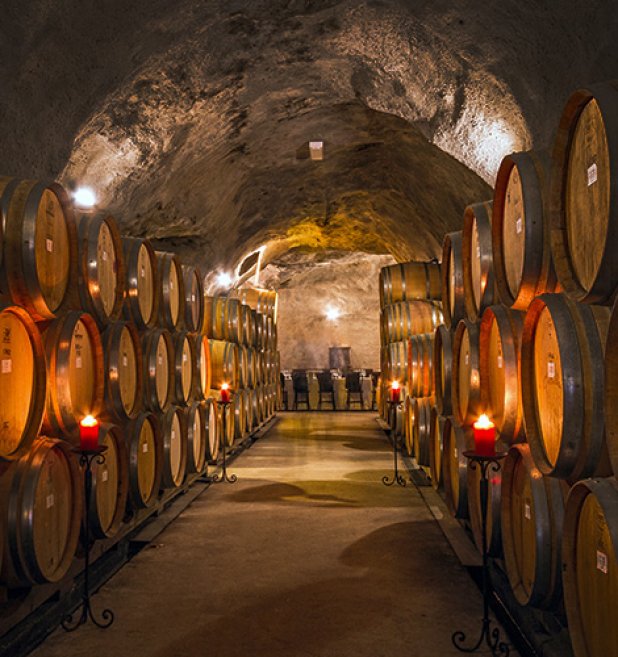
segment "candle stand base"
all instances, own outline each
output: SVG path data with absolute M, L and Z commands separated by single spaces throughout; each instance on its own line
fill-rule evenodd
M 226 422 L 227 408 L 231 402 L 218 402 L 223 407 L 222 418 L 222 468 L 221 473 L 215 474 L 207 478 L 207 481 L 212 484 L 227 483 L 233 484 L 237 482 L 238 478 L 236 474 L 228 475 L 227 471 L 226 456 Z
M 104 609 L 101 614 L 102 620 L 97 620 L 93 613 L 90 601 L 89 578 L 89 570 L 90 562 L 89 557 L 91 544 L 89 520 L 92 485 L 92 465 L 94 461 L 101 466 L 105 461 L 104 451 L 108 450 L 106 446 L 101 446 L 94 449 L 83 450 L 77 447 L 72 450 L 79 455 L 80 466 L 84 467 L 84 476 L 85 502 L 83 522 L 83 544 L 85 556 L 84 577 L 84 587 L 82 596 L 81 611 L 78 617 L 74 620 L 75 613 L 67 614 L 61 622 L 62 629 L 71 633 L 90 619 L 97 627 L 104 629 L 110 627 L 114 621 L 114 613 L 109 609 Z
M 399 440 L 397 439 L 395 427 L 396 423 L 396 409 L 401 406 L 402 402 L 388 401 L 389 407 L 389 418 L 391 419 L 390 426 L 392 427 L 390 431 L 390 437 L 393 449 L 393 477 L 386 475 L 382 477 L 382 483 L 386 486 L 393 486 L 395 483 L 400 486 L 406 487 L 408 482 L 399 472 L 398 467 L 398 452 L 401 446 Z
M 470 462 L 470 469 L 480 468 L 480 497 L 482 525 L 482 555 L 483 561 L 482 572 L 483 614 L 481 634 L 478 640 L 474 645 L 467 647 L 463 645 L 466 639 L 464 631 L 457 631 L 452 634 L 452 643 L 460 652 L 469 653 L 477 651 L 485 643 L 494 657 L 508 657 L 510 650 L 508 645 L 500 639 L 500 631 L 497 627 L 490 629 L 491 621 L 489 614 L 490 586 L 488 564 L 489 560 L 487 542 L 487 518 L 489 487 L 488 471 L 498 472 L 501 466 L 499 462 L 507 456 L 506 452 L 500 452 L 490 455 L 481 454 L 471 451 L 465 451 L 464 455 Z

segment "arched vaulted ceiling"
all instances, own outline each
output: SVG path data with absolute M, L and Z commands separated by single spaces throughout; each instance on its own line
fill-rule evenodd
M 212 0 L 98 0 L 10 0 L 3 5 L 0 27 L 0 112 L 2 173 L 94 185 L 104 206 L 117 216 L 125 233 L 151 237 L 207 268 L 239 262 L 245 254 L 266 243 L 269 261 L 295 248 L 392 253 L 397 259 L 436 256 L 443 233 L 458 227 L 464 205 L 487 198 L 500 159 L 510 151 L 549 146 L 565 98 L 576 86 L 618 75 L 617 26 L 618 5 L 614 2 L 438 0 Z M 306 157 L 308 140 L 325 141 L 325 160 L 317 163 Z

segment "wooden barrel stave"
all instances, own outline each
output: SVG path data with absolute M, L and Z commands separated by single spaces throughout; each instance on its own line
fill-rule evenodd
M 156 415 L 152 413 L 143 413 L 127 424 L 124 432 L 129 454 L 129 496 L 132 506 L 139 509 L 151 507 L 157 500 L 161 483 L 163 467 L 163 443 L 160 424 Z
M 216 462 L 220 449 L 220 436 L 218 426 L 218 405 L 214 397 L 207 397 L 204 402 L 205 411 L 206 411 L 207 424 L 206 433 L 207 431 L 206 458 L 208 463 Z
M 605 357 L 605 378 L 604 387 L 605 401 L 604 405 L 608 453 L 614 475 L 618 477 L 618 299 L 613 308 L 607 334 Z
M 434 335 L 433 371 L 434 377 L 434 382 L 433 387 L 435 392 L 436 404 L 441 415 L 446 416 L 451 415 L 453 411 L 452 402 L 452 364 L 453 360 L 452 349 L 452 333 L 445 325 L 441 325 L 436 328 Z
M 445 422 L 445 417 L 440 414 L 436 405 L 431 407 L 430 416 L 429 455 L 429 465 L 432 483 L 432 486 L 437 490 L 443 488 L 442 464 L 443 442 L 443 437 Z
M 160 326 L 169 330 L 174 330 L 180 328 L 185 314 L 185 299 L 184 282 L 181 263 L 177 256 L 171 253 L 163 252 L 156 252 L 157 257 L 159 286 L 158 290 L 159 322 Z
M 187 451 L 188 445 L 186 416 L 182 407 L 173 405 L 163 415 L 160 422 L 161 426 L 163 461 L 162 466 L 161 487 L 166 488 L 177 488 L 183 484 L 186 475 L 187 463 Z
M 159 288 L 158 267 L 155 251 L 148 240 L 122 237 L 122 242 L 126 273 L 123 313 L 125 319 L 133 321 L 140 330 L 154 328 L 158 321 L 158 310 L 159 296 L 157 292 Z
M 195 382 L 194 386 L 196 399 L 205 399 L 211 387 L 211 379 L 212 375 L 211 366 L 210 343 L 207 337 L 199 334 L 194 337 L 195 347 L 195 352 L 197 361 L 195 371 Z
M 173 400 L 175 383 L 174 377 L 175 369 L 175 358 L 171 334 L 166 329 L 153 329 L 143 333 L 142 338 L 143 368 L 144 396 L 144 407 L 149 410 L 157 412 L 165 412 Z
M 184 304 L 184 326 L 187 331 L 192 332 L 201 332 L 204 315 L 203 303 L 204 299 L 202 280 L 201 274 L 197 268 L 186 265 L 181 266 L 183 278 Z
M 210 345 L 212 376 L 212 385 L 213 389 L 218 390 L 224 382 L 228 383 L 233 390 L 238 390 L 239 374 L 238 348 L 235 344 L 219 340 L 210 340 Z
M 407 301 L 415 299 L 426 300 L 441 300 L 440 264 L 436 262 L 412 262 L 400 263 L 382 268 L 380 272 L 380 295 L 381 307 L 402 301 Z
M 463 319 L 458 325 L 454 337 L 452 351 L 453 355 L 452 368 L 452 402 L 454 414 L 460 424 L 468 425 L 475 421 L 485 410 L 481 393 L 480 374 L 479 329 L 478 324 Z
M 442 248 L 442 264 L 441 268 L 442 282 L 442 309 L 446 328 L 456 327 L 460 320 L 464 319 L 466 315 L 464 286 L 463 261 L 462 231 L 446 233 Z
M 467 492 L 467 482 L 468 466 L 464 451 L 473 448 L 474 443 L 471 429 L 460 425 L 454 417 L 450 416 L 445 419 L 443 438 L 442 473 L 446 500 L 449 510 L 454 517 L 460 519 L 468 519 L 469 515 Z
M 195 390 L 196 367 L 197 363 L 196 348 L 195 342 L 190 334 L 186 332 L 175 332 L 172 339 L 174 350 L 174 393 L 173 398 L 175 403 L 182 406 L 186 406 L 193 397 Z
M 430 396 L 429 398 L 414 398 L 412 403 L 413 409 L 412 438 L 414 456 L 419 466 L 429 467 L 430 463 L 430 425 L 431 419 L 430 415 L 434 400 Z
M 187 472 L 201 474 L 205 471 L 207 463 L 208 424 L 207 405 L 202 401 L 194 401 L 185 410 L 185 421 L 187 429 Z

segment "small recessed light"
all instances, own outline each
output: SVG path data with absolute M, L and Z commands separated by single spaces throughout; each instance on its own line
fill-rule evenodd
M 336 321 L 341 315 L 341 311 L 337 308 L 331 306 L 327 306 L 325 310 L 325 314 L 327 319 L 331 321 Z
M 324 141 L 310 141 L 309 144 L 310 159 L 316 161 L 320 161 L 324 159 Z
M 97 202 L 97 198 L 95 192 L 91 187 L 78 187 L 73 194 L 73 199 L 76 206 L 82 208 L 91 208 L 95 206 Z

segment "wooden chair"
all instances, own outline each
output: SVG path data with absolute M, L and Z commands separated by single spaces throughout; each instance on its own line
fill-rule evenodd
M 355 402 L 359 403 L 362 411 L 364 406 L 363 401 L 363 395 L 361 381 L 361 376 L 360 372 L 350 372 L 346 374 L 346 389 L 347 393 L 346 404 L 347 409 L 350 409 L 350 404 Z M 354 400 L 352 399 L 352 395 L 358 395 L 358 399 Z
M 294 410 L 298 410 L 298 404 L 305 404 L 307 410 L 310 410 L 309 401 L 309 386 L 306 371 L 293 371 L 292 376 L 294 395 Z
M 329 370 L 318 372 L 317 377 L 319 389 L 319 394 L 318 409 L 322 409 L 323 395 L 327 395 L 327 400 L 331 403 L 333 411 L 335 408 L 335 397 L 334 386 L 330 371 Z

